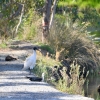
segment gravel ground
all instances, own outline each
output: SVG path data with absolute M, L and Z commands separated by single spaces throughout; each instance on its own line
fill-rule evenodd
M 52 86 L 45 82 L 33 82 L 27 79 L 26 77 L 29 73 L 26 71 L 21 71 L 21 70 L 23 66 L 23 60 L 26 55 L 27 57 L 27 51 L 23 49 L 19 50 L 7 50 L 9 51 L 0 50 L 0 100 L 93 100 L 95 99 L 85 97 L 78 95 L 72 95 L 65 93 L 59 91 Z M 20 59 L 13 61 L 8 62 L 4 60 L 6 58 L 4 57 L 8 55 L 9 54 L 11 54 L 15 56 Z M 25 45 L 24 46 L 25 48 Z

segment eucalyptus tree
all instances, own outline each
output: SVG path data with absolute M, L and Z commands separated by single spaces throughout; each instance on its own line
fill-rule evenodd
M 87 27 L 87 31 L 89 31 L 89 32 L 92 36 L 93 38 L 94 36 L 94 35 L 98 37 L 100 35 L 98 34 L 99 32 L 94 32 L 98 30 L 99 31 L 100 23 L 100 0 L 60 0 L 58 6 L 60 6 L 65 7 L 65 5 L 67 9 L 64 9 L 71 12 L 73 14 L 71 14 L 74 21 L 77 19 L 80 19 L 81 22 L 89 23 L 89 26 Z
M 89 35 L 87 31 L 89 31 L 93 29 L 92 27 L 98 27 L 98 22 L 100 21 L 100 17 L 98 11 L 99 7 L 98 9 L 96 9 L 96 5 L 98 5 L 99 1 L 97 3 L 96 1 L 94 5 L 91 4 L 95 2 L 91 0 L 87 0 L 90 2 L 87 2 L 83 0 L 60 0 L 57 2 L 57 6 L 56 13 L 57 13 L 59 14 L 55 16 L 58 17 L 59 17 L 59 23 L 57 24 L 62 24 L 62 20 L 63 20 L 63 24 L 66 26 L 62 28 L 61 26 L 54 29 L 55 26 L 56 28 L 56 22 L 53 26 L 53 28 L 50 32 L 52 33 L 50 33 L 49 42 L 53 47 L 54 45 L 53 49 L 54 47 L 56 51 L 56 57 L 57 61 L 63 51 L 64 49 L 62 48 L 67 48 L 67 49 L 69 48 L 66 43 L 67 43 L 69 39 L 71 41 L 68 43 L 71 43 L 75 36 L 75 40 L 76 38 L 74 33 L 78 32 L 77 39 L 80 32 L 80 35 L 84 36 L 85 35 L 87 35 L 87 39 L 88 38 L 91 40 Z M 69 34 L 69 33 L 73 36 L 71 40 Z M 68 31 L 66 32 L 61 32 L 65 30 L 66 30 Z M 73 27 L 68 27 L 71 25 Z M 78 29 L 77 26 L 80 26 Z M 81 36 L 78 38 L 82 38 Z M 62 16 L 60 19 L 61 14 Z M 100 35 L 95 35 L 98 36 Z M 84 35 L 82 35 L 83 33 Z M 59 10 L 61 11 L 58 11 Z M 69 32 L 70 31 L 72 32 Z
M 48 28 L 49 30 L 52 25 L 53 20 L 55 13 L 56 11 L 57 13 L 56 4 L 58 8 L 59 6 L 60 8 L 60 9 L 64 11 L 65 13 L 65 11 L 69 11 L 70 14 L 72 18 L 73 22 L 78 19 L 80 19 L 81 23 L 85 22 L 86 25 L 88 23 L 89 28 L 91 26 L 97 26 L 95 27 L 99 26 L 96 24 L 99 23 L 100 19 L 99 21 L 99 13 L 100 7 L 99 9 L 100 3 L 100 1 L 98 0 L 86 0 L 88 1 L 80 0 L 44 0 L 45 1 L 44 5 L 44 9 L 47 9 L 43 11 L 43 16 L 43 23 L 48 23 L 48 27 L 50 28 Z M 43 36 L 44 35 L 43 37 L 45 37 L 45 35 L 49 34 L 43 31 L 44 32 Z M 52 6 L 53 6 L 53 10 L 52 12 L 50 11 L 52 10 Z M 48 19 L 46 20 L 44 20 L 44 19 Z M 43 26 L 44 30 L 45 30 L 45 29 Z M 40 0 L 42 1 L 44 1 L 42 0 Z M 49 9 L 51 8 L 51 10 Z M 51 14 L 49 13 L 51 12 Z
M 0 3 L 1 7 L 0 12 L 1 16 L 0 17 L 0 27 L 1 29 L 0 34 L 4 36 L 5 38 L 13 34 L 16 28 L 17 26 L 18 28 L 17 24 L 17 20 L 18 16 L 20 16 L 23 6 L 22 4 L 13 0 L 2 0 Z M 17 33 L 17 30 L 16 31 Z
M 49 34 L 49 31 L 52 25 L 53 20 L 55 13 L 56 8 L 57 0 L 45 0 L 45 4 L 43 8 L 43 16 L 42 23 L 43 29 L 42 38 L 42 42 L 46 42 Z
M 15 37 L 17 35 L 20 24 L 21 24 L 24 17 L 27 16 L 27 15 L 31 8 L 33 12 L 34 7 L 35 9 L 34 2 L 35 1 L 29 0 L 16 0 L 18 1 L 14 0 L 0 0 L 0 36 L 6 38 L 10 36 L 11 37 Z M 33 13 L 32 11 L 31 13 Z

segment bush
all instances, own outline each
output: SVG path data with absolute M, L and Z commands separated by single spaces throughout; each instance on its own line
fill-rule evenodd
M 7 48 L 7 44 L 5 43 L 1 43 L 0 46 L 0 48 Z

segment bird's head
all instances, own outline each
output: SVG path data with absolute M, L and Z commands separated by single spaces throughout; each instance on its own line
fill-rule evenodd
M 33 50 L 38 50 L 38 48 L 37 47 L 33 47 Z
M 38 48 L 40 47 L 33 47 L 33 51 L 34 50 L 42 51 Z

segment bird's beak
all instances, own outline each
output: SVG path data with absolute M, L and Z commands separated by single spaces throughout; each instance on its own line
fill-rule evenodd
M 39 49 L 37 50 L 41 52 L 41 49 Z

